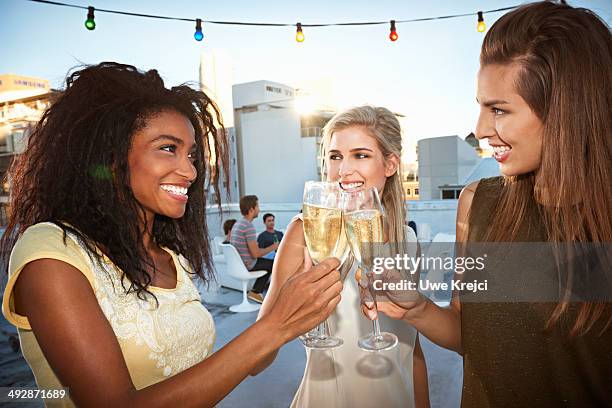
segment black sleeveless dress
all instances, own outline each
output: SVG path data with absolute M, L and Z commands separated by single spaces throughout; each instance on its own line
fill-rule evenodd
M 556 303 L 550 302 L 461 302 L 461 325 L 464 356 L 464 380 L 461 407 L 612 407 L 612 327 L 600 335 L 607 319 L 599 320 L 586 335 L 569 339 L 567 333 L 577 315 L 579 304 L 573 303 L 564 319 L 548 333 L 544 329 Z M 480 180 L 470 210 L 468 242 L 481 242 L 487 227 L 491 221 L 503 187 L 501 177 Z M 544 226 L 539 219 L 536 207 L 521 227 L 517 241 L 526 242 L 545 241 Z

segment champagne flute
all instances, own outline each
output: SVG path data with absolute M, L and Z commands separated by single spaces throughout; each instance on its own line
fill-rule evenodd
M 305 185 L 303 203 L 303 222 L 305 241 L 312 261 L 315 265 L 332 256 L 341 257 L 345 255 L 337 251 L 344 251 L 344 248 L 339 248 L 343 231 L 342 226 L 343 221 L 340 206 L 340 190 L 337 183 L 308 181 Z M 300 338 L 302 342 L 307 348 L 316 349 L 327 349 L 339 347 L 343 344 L 343 340 L 330 335 L 327 321 L 324 321 L 315 329 Z
M 374 260 L 383 244 L 384 236 L 384 212 L 376 188 L 372 187 L 367 189 L 354 192 L 342 192 L 342 199 L 343 217 L 349 244 L 352 252 L 362 269 L 362 281 L 367 279 L 367 287 L 370 292 L 375 309 L 377 310 L 376 299 L 371 279 Z M 397 345 L 399 339 L 393 333 L 381 332 L 378 317 L 372 321 L 373 329 L 372 333 L 365 335 L 358 340 L 358 346 L 365 351 L 376 351 L 389 349 Z

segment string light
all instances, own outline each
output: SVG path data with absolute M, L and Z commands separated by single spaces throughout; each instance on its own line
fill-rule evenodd
M 203 37 L 202 28 L 202 20 L 198 18 L 197 20 L 196 18 L 196 27 L 194 35 L 194 39 L 197 41 L 202 41 Z
M 94 12 L 95 8 L 90 6 L 88 8 L 87 18 L 84 24 L 87 29 L 91 31 L 92 30 L 94 30 L 96 26 Z
M 396 29 L 395 20 L 391 20 L 390 23 L 390 30 L 389 39 L 394 42 L 398 39 L 398 35 Z
M 296 41 L 300 43 L 304 41 L 305 38 L 302 29 L 302 25 L 298 21 L 297 26 L 296 37 Z
M 483 32 L 486 30 L 486 25 L 484 21 L 483 13 L 484 12 L 480 11 L 478 13 L 478 18 L 477 31 L 482 33 Z
M 201 31 L 201 23 L 225 25 L 266 27 L 282 27 L 297 26 L 296 37 L 297 42 L 304 42 L 303 27 L 356 26 L 383 25 L 389 24 L 389 21 L 346 22 L 338 23 L 315 24 L 287 23 L 267 23 L 236 21 L 225 21 L 205 20 L 182 17 L 159 15 L 131 12 L 119 10 L 97 8 L 95 11 L 105 13 L 134 17 L 140 17 L 161 20 L 166 20 L 188 22 L 196 22 L 196 31 L 193 37 L 200 42 L 203 38 Z M 473 12 L 469 13 L 437 16 L 398 20 L 391 20 L 391 31 L 389 37 L 391 41 L 396 41 L 399 37 L 394 23 L 409 23 L 450 19 L 473 16 Z M 57 6 L 67 7 L 88 10 L 87 19 L 84 24 L 88 30 L 94 30 L 96 26 L 94 18 L 94 7 L 89 7 L 66 3 L 56 0 L 25 0 L 27 1 Z M 486 26 L 483 15 L 489 13 L 493 13 L 512 10 L 521 6 L 519 5 L 511 6 L 481 11 L 477 11 L 478 17 L 478 22 L 477 29 L 480 33 L 486 31 Z M 198 20 L 199 24 L 200 29 L 198 32 Z

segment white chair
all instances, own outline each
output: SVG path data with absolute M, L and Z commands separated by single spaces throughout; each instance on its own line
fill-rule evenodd
M 213 257 L 213 261 L 217 270 L 219 270 L 221 266 L 224 266 L 225 262 L 225 258 L 222 250 L 221 245 L 225 237 L 214 237 L 211 243 L 211 248 Z
M 215 236 L 212 243 L 211 248 L 214 256 L 215 255 L 224 255 L 220 246 L 226 238 L 223 236 Z
M 242 282 L 228 275 L 226 261 L 221 246 L 226 237 L 218 236 L 214 237 L 210 245 L 212 250 L 214 267 L 216 272 L 217 284 L 223 287 L 240 291 L 242 290 Z M 253 282 L 249 281 L 247 284 L 247 290 L 251 289 Z
M 242 282 L 243 300 L 241 304 L 230 306 L 230 311 L 238 313 L 256 311 L 260 308 L 260 304 L 249 303 L 247 296 L 247 285 L 250 280 L 253 280 L 265 275 L 268 271 L 248 271 L 246 268 L 235 247 L 230 244 L 220 244 L 223 251 L 227 267 L 226 271 L 228 275 Z
M 431 240 L 431 236 L 432 232 L 431 227 L 429 224 L 425 223 L 421 223 L 417 225 L 418 236 L 418 240 L 422 242 L 430 242 Z

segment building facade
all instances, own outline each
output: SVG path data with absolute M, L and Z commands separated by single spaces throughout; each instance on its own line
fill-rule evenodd
M 237 171 L 238 165 L 236 146 L 236 130 L 234 126 L 233 101 L 232 98 L 232 67 L 231 60 L 228 54 L 220 50 L 205 51 L 201 54 L 199 71 L 200 89 L 206 93 L 215 103 L 220 111 L 227 138 L 230 158 L 229 163 L 229 176 L 230 184 L 227 186 L 223 180 L 225 175 L 220 174 L 220 194 L 222 203 L 229 202 L 235 202 L 239 199 Z M 206 191 L 207 197 L 207 202 L 212 205 L 218 204 L 215 199 L 214 191 Z
M 5 97 L 0 104 L 0 170 L 3 180 L 14 155 L 22 153 L 26 147 L 29 134 L 33 131 L 36 125 L 49 105 L 54 94 L 51 91 L 43 94 L 23 98 L 9 99 Z M 8 196 L 8 186 L 5 182 L 0 191 L 0 195 Z
M 37 95 L 48 93 L 51 91 L 49 80 L 39 78 L 10 74 L 2 74 L 0 77 L 0 103 L 8 100 L 24 98 Z
M 238 165 L 239 195 L 253 194 L 258 196 L 261 202 L 272 203 L 301 203 L 305 180 L 320 180 L 319 154 L 322 128 L 332 116 L 334 112 L 323 110 L 315 110 L 309 114 L 301 113 L 295 108 L 299 91 L 289 86 L 271 81 L 256 81 L 233 86 L 234 120 L 236 131 Z
M 493 167 L 490 158 L 482 158 L 476 147 L 456 136 L 435 137 L 418 141 L 418 166 L 419 194 L 421 200 L 452 199 L 458 199 L 460 192 L 468 181 L 473 181 L 475 176 L 489 177 L 499 175 L 499 168 L 495 162 Z
M 402 182 L 405 200 L 419 200 L 419 186 L 418 165 L 418 161 L 410 162 L 402 161 Z
M 480 158 L 473 147 L 457 136 L 446 136 L 434 138 L 423 139 L 418 142 L 419 172 L 419 192 L 421 200 L 428 200 L 458 198 L 457 188 L 445 188 L 441 186 L 457 186 L 466 178 Z
M 6 178 L 7 171 L 15 155 L 22 153 L 27 145 L 27 139 L 49 105 L 54 94 L 51 90 L 48 81 L 43 79 L 10 74 L 0 75 L 0 176 L 3 180 L 0 184 L 0 225 L 5 225 L 7 221 L 6 212 L 6 204 L 8 200 L 10 183 Z

